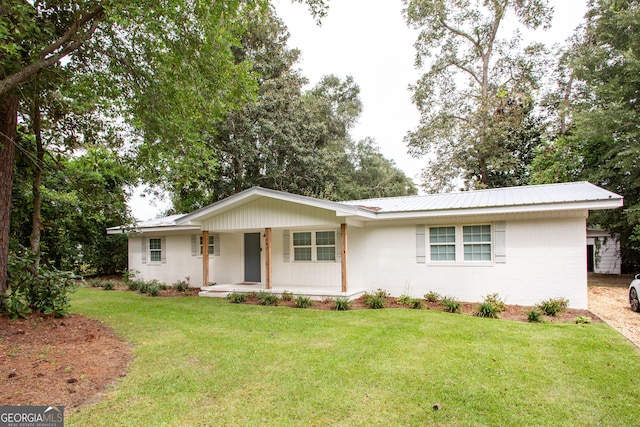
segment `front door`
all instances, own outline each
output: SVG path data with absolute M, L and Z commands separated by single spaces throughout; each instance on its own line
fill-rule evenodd
M 245 269 L 245 282 L 261 282 L 261 260 L 260 233 L 244 233 L 244 247 Z

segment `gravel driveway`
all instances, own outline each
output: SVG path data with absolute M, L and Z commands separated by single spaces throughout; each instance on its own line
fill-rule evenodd
M 628 298 L 628 287 L 596 286 L 589 286 L 588 292 L 589 304 L 589 310 L 611 326 L 621 332 L 621 334 L 627 338 L 637 346 L 640 347 L 640 313 L 633 312 L 630 308 Z

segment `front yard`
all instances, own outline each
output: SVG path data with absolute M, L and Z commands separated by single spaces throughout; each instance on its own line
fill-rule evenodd
M 636 386 L 640 363 L 640 351 L 606 324 L 534 324 L 470 317 L 430 310 L 362 310 L 341 312 L 230 304 L 224 300 L 197 298 L 151 298 L 128 292 L 80 289 L 73 302 L 74 311 L 104 321 L 125 339 L 134 343 L 135 358 L 127 375 L 96 404 L 85 406 L 67 417 L 67 425 L 153 425 L 182 426 L 205 425 L 481 425 L 632 425 L 640 418 L 640 393 Z

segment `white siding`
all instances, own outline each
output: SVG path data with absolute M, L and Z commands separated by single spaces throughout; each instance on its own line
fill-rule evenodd
M 371 291 L 381 287 L 396 296 L 405 293 L 419 298 L 429 291 L 435 291 L 443 295 L 453 296 L 462 301 L 479 302 L 485 295 L 498 292 L 509 304 L 532 305 L 550 297 L 563 297 L 568 299 L 572 308 L 587 308 L 585 218 L 581 216 L 575 218 L 563 218 L 544 220 L 526 221 L 506 220 L 506 264 L 465 264 L 449 265 L 429 262 L 425 265 L 416 262 L 415 250 L 416 228 L 413 224 L 357 229 L 351 228 L 349 236 L 349 277 L 352 285 L 363 281 L 362 286 Z
M 604 274 L 621 274 L 621 263 L 619 241 L 611 236 L 607 235 L 605 236 L 587 237 L 587 245 L 593 245 L 594 255 L 594 272 Z

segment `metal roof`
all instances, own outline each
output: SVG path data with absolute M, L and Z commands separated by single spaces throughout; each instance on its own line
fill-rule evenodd
M 371 199 L 348 201 L 342 203 L 369 209 L 379 213 L 430 211 L 519 206 L 581 202 L 592 202 L 610 200 L 617 200 L 622 201 L 622 197 L 592 184 L 587 182 L 525 186 L 452 193 L 402 197 Z

